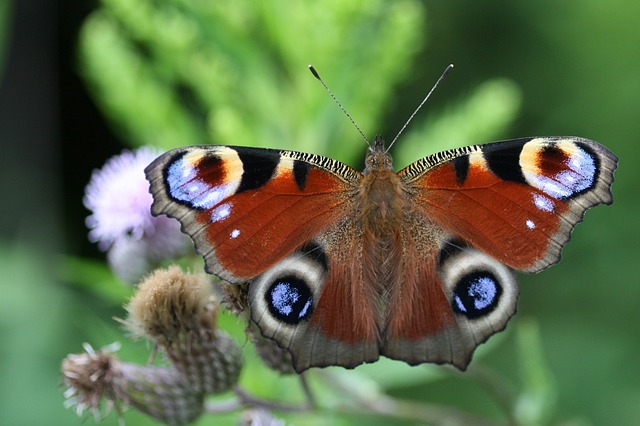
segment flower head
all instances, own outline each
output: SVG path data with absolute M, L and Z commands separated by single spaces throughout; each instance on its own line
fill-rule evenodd
M 85 190 L 84 205 L 93 213 L 85 219 L 89 230 L 89 239 L 97 244 L 100 249 L 108 252 L 108 260 L 115 272 L 126 281 L 135 282 L 150 270 L 157 263 L 163 260 L 174 258 L 184 253 L 189 241 L 181 234 L 178 221 L 165 216 L 153 217 L 149 211 L 153 200 L 144 173 L 144 168 L 161 153 L 151 147 L 144 147 L 133 151 L 126 150 L 108 160 L 102 168 L 94 171 Z
M 146 230 L 154 228 L 153 219 L 149 210 L 152 200 L 148 184 L 145 179 L 143 169 L 160 153 L 151 148 L 146 147 L 133 151 L 126 151 L 108 160 L 101 169 L 94 171 L 90 181 L 85 190 L 84 205 L 93 213 L 86 219 L 86 224 L 90 228 L 89 237 L 92 242 L 97 243 L 104 252 L 118 239 L 124 235 L 129 235 L 138 239 L 142 237 Z

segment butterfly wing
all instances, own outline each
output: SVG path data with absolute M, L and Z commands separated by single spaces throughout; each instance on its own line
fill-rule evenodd
M 197 146 L 176 149 L 162 155 L 145 170 L 154 198 L 153 215 L 165 214 L 179 220 L 183 230 L 193 239 L 197 252 L 204 257 L 207 271 L 234 284 L 250 283 L 248 299 L 252 318 L 265 337 L 271 338 L 291 352 L 296 370 L 301 371 L 311 366 L 326 365 L 352 366 L 378 358 L 377 319 L 373 300 L 365 296 L 356 307 L 352 305 L 353 295 L 364 293 L 361 271 L 362 258 L 358 246 L 358 232 L 351 216 L 353 197 L 362 174 L 339 162 L 325 157 L 300 152 L 225 146 Z
M 561 250 L 587 209 L 598 204 L 613 202 L 610 190 L 617 161 L 616 156 L 603 146 L 587 139 L 567 137 L 519 139 L 446 151 L 423 159 L 400 171 L 399 175 L 410 191 L 416 216 L 432 230 L 427 239 L 438 238 L 436 249 L 418 232 L 403 243 L 413 251 L 406 254 L 403 263 L 418 265 L 403 270 L 404 282 L 393 285 L 390 294 L 392 308 L 387 315 L 385 340 L 382 350 L 384 355 L 414 364 L 425 362 L 450 363 L 464 370 L 476 347 L 494 333 L 503 329 L 516 310 L 518 287 L 511 268 L 528 272 L 537 272 L 558 261 Z M 433 323 L 432 317 L 439 318 L 439 323 Z M 434 303 L 434 293 L 440 301 Z
M 618 159 L 611 151 L 594 141 L 575 137 L 540 137 L 519 139 L 451 150 L 420 160 L 399 172 L 405 182 L 415 190 L 415 199 L 426 215 L 442 227 L 461 237 L 464 241 L 514 269 L 527 272 L 537 272 L 559 261 L 562 247 L 566 244 L 575 225 L 581 221 L 586 210 L 598 204 L 612 204 L 611 184 Z
M 412 365 L 428 362 L 442 364 L 451 364 L 464 371 L 477 346 L 505 327 L 508 320 L 515 312 L 519 290 L 513 271 L 490 256 L 476 249 L 467 246 L 453 235 L 433 225 L 431 229 L 444 237 L 439 241 L 437 250 L 419 251 L 424 243 L 419 234 L 412 236 L 405 246 L 406 264 L 414 266 L 404 270 L 391 288 L 389 295 L 389 307 L 381 353 L 389 358 L 402 360 Z
M 342 219 L 252 281 L 248 296 L 250 303 L 252 320 L 256 323 L 265 337 L 273 339 L 290 352 L 295 370 L 301 372 L 309 368 L 336 365 L 351 368 L 363 363 L 377 360 L 380 354 L 379 333 L 381 320 L 378 305 L 377 294 L 363 275 L 363 258 L 360 228 L 349 216 Z
M 331 224 L 344 212 L 352 180 L 356 180 L 359 174 L 345 165 L 336 168 L 343 171 L 342 175 L 327 172 L 322 166 L 334 161 L 327 158 L 294 152 L 255 148 L 206 145 L 178 148 L 162 155 L 146 169 L 154 199 L 152 210 L 153 215 L 165 214 L 180 220 L 184 231 L 193 239 L 198 253 L 204 257 L 207 271 L 232 283 L 241 283 L 251 280 L 291 253 Z

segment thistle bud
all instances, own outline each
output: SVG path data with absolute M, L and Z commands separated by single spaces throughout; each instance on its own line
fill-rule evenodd
M 216 320 L 218 304 L 213 292 L 213 288 L 207 276 L 203 274 L 185 274 L 178 266 L 157 270 L 139 284 L 138 291 L 127 306 L 129 317 L 126 324 L 135 336 L 143 336 L 157 343 L 175 368 L 180 372 L 191 386 L 206 393 L 218 393 L 229 389 L 237 382 L 242 366 L 242 353 L 235 341 L 224 332 L 216 328 Z
M 191 422 L 203 413 L 205 395 L 226 391 L 236 384 L 242 367 L 242 354 L 238 345 L 224 332 L 215 328 L 218 303 L 213 293 L 212 285 L 204 274 L 185 274 L 177 265 L 165 270 L 157 270 L 140 284 L 137 292 L 128 305 L 129 318 L 125 322 L 134 336 L 147 338 L 155 343 L 170 363 L 166 365 L 149 365 L 141 366 L 120 361 L 111 350 L 94 351 L 89 345 L 85 345 L 86 353 L 70 355 L 66 357 L 62 364 L 68 406 L 74 406 L 79 415 L 88 409 L 98 417 L 104 401 L 108 412 L 115 406 L 125 405 L 131 406 L 167 424 L 179 425 Z

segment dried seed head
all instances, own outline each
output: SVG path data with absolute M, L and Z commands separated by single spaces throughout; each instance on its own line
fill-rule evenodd
M 88 409 L 97 419 L 109 413 L 118 399 L 117 393 L 113 387 L 113 359 L 112 350 L 107 349 L 97 352 L 89 345 L 85 344 L 86 353 L 70 354 L 62 362 L 61 368 L 64 383 L 66 387 L 65 396 L 65 406 L 75 408 L 76 413 L 80 416 Z M 103 401 L 105 404 L 105 413 L 100 413 Z M 113 350 L 117 349 L 114 344 Z
M 169 366 L 141 366 L 122 362 L 109 350 L 94 351 L 89 345 L 85 345 L 86 353 L 68 355 L 63 361 L 62 366 L 63 379 L 67 389 L 65 393 L 67 406 L 75 408 L 79 416 L 86 410 L 90 410 L 96 417 L 100 417 L 100 408 L 103 403 L 106 407 L 105 415 L 114 407 L 129 405 L 167 424 L 177 425 L 189 423 L 199 417 L 203 411 L 204 392 L 193 388 L 177 370 Z

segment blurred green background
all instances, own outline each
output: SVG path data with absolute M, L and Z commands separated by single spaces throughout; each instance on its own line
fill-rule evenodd
M 563 253 L 563 262 L 538 276 L 522 276 L 519 313 L 506 330 L 478 350 L 469 374 L 462 375 L 445 368 L 385 362 L 356 369 L 331 371 L 350 385 L 404 399 L 446 405 L 492 421 L 526 424 L 640 424 L 640 242 L 637 186 L 640 181 L 640 81 L 640 4 L 631 1 L 441 2 L 426 0 L 374 1 L 260 2 L 256 1 L 122 0 L 84 1 L 0 0 L 0 208 L 0 420 L 6 425 L 79 424 L 83 421 L 65 407 L 58 364 L 67 353 L 81 352 L 83 341 L 99 347 L 120 339 L 124 345 L 119 357 L 144 363 L 149 351 L 143 342 L 130 343 L 112 317 L 124 317 L 123 305 L 131 291 L 112 276 L 101 253 L 87 241 L 82 196 L 92 170 L 123 148 L 152 143 L 164 149 L 200 142 L 288 148 L 330 155 L 360 169 L 365 147 L 360 137 L 305 67 L 312 62 L 369 138 L 380 132 L 390 141 L 448 63 L 456 66 L 401 138 L 394 152 L 398 169 L 427 153 L 468 144 L 531 135 L 579 135 L 604 143 L 621 158 L 614 186 L 614 205 L 590 210 Z M 242 384 L 262 396 L 299 399 L 296 383 L 263 370 L 247 348 L 248 365 Z M 315 414 L 282 415 L 294 424 L 348 424 L 366 421 L 387 424 L 388 419 L 322 412 Z M 312 384 L 328 407 L 336 401 L 320 378 Z M 237 414 L 215 418 L 205 416 L 198 424 L 235 424 Z M 156 424 L 131 410 L 124 415 L 128 424 Z M 228 318 L 223 322 L 243 342 L 238 324 Z M 114 413 L 101 424 L 118 424 Z

